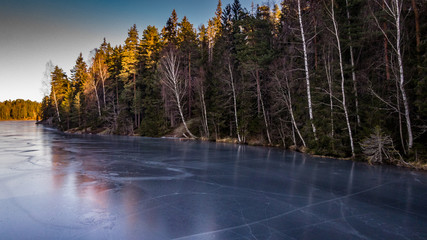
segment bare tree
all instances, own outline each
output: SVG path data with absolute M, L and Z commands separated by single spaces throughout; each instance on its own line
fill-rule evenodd
M 52 89 L 52 94 L 54 99 L 55 105 L 56 114 L 57 114 L 59 122 L 61 122 L 60 114 L 59 111 L 59 107 L 56 95 L 56 92 L 54 84 L 52 84 L 51 79 L 51 73 L 53 72 L 54 68 L 52 61 L 49 61 L 46 63 L 44 75 L 42 82 L 42 88 L 41 90 L 44 95 L 45 96 L 47 96 L 51 93 L 49 93 Z
M 343 63 L 341 45 L 339 34 L 337 21 L 336 21 L 335 17 L 334 4 L 334 0 L 331 0 L 331 11 L 329 12 L 333 23 L 334 29 L 334 34 L 337 42 L 337 46 L 339 58 L 339 62 L 341 79 L 342 104 L 346 120 L 349 137 L 352 155 L 353 158 L 355 156 L 354 145 L 351 126 L 350 124 L 347 106 L 346 105 L 345 85 L 345 81 Z
M 98 80 L 96 72 L 95 59 L 93 59 L 91 70 L 88 76 L 88 81 L 90 85 L 90 88 L 92 88 L 95 94 L 97 103 L 99 117 L 101 117 L 101 112 L 100 99 L 99 97 L 97 85 L 98 85 Z
M 409 106 L 408 100 L 405 89 L 405 81 L 403 65 L 403 57 L 401 48 L 402 40 L 402 12 L 403 0 L 384 0 L 380 2 L 376 0 L 377 4 L 382 5 L 384 10 L 387 14 L 392 20 L 392 24 L 395 28 L 396 31 L 393 34 L 394 41 L 389 36 L 385 29 L 380 25 L 378 20 L 374 14 L 372 14 L 377 25 L 377 26 L 392 47 L 393 51 L 395 52 L 398 64 L 398 76 L 399 88 L 404 108 L 404 112 L 406 123 L 408 138 L 408 150 L 412 149 L 413 143 L 413 137 Z
M 296 131 L 303 144 L 304 147 L 306 147 L 306 144 L 300 132 L 294 116 L 293 107 L 292 103 L 291 90 L 289 84 L 289 80 L 287 74 L 286 72 L 284 75 L 285 82 L 284 87 L 281 81 L 277 75 L 274 76 L 279 88 L 278 89 L 282 98 L 281 98 L 288 110 L 291 117 L 292 128 Z M 296 140 L 293 136 L 293 140 L 296 145 Z
M 364 154 L 368 160 L 370 164 L 378 163 L 381 164 L 387 162 L 391 163 L 395 163 L 406 166 L 412 166 L 404 161 L 402 157 L 399 153 L 395 148 L 391 137 L 383 133 L 379 127 L 377 126 L 369 137 L 363 140 L 361 144 L 360 144 Z
M 184 117 L 183 112 L 182 105 L 182 101 L 186 91 L 185 81 L 180 77 L 180 62 L 177 55 L 176 49 L 172 46 L 164 52 L 165 53 L 160 62 L 160 71 L 162 75 L 161 83 L 168 89 L 173 96 L 173 100 L 175 101 L 177 107 L 182 121 L 186 131 L 191 138 L 197 138 L 189 130 Z
M 110 73 L 109 73 L 107 64 L 105 62 L 105 58 L 103 54 L 101 53 L 97 53 L 94 60 L 94 67 L 98 76 L 99 76 L 102 86 L 103 96 L 103 100 L 104 108 L 106 105 L 106 97 L 105 86 L 105 82 L 109 77 Z
M 205 137 L 209 138 L 210 133 L 209 132 L 208 118 L 206 105 L 205 96 L 206 91 L 205 86 L 204 80 L 205 73 L 203 69 L 202 68 L 199 70 L 200 76 L 195 78 L 195 86 L 200 100 L 202 119 L 202 124 Z
M 53 83 L 52 85 L 52 91 L 54 99 L 56 111 L 58 118 L 59 122 L 61 122 L 60 114 L 59 110 L 58 101 L 56 95 L 56 91 Z
M 301 1 L 299 0 L 297 1 L 298 9 L 298 16 L 302 41 L 303 47 L 304 60 L 305 72 L 306 85 L 307 91 L 308 104 L 310 121 L 311 123 L 313 133 L 316 141 L 317 141 L 316 128 L 314 124 L 313 110 L 312 105 L 311 97 L 310 80 L 307 51 L 307 45 L 305 37 L 304 28 L 302 19 L 301 8 Z
M 231 60 L 229 57 L 227 62 L 228 66 L 229 76 L 229 82 L 232 90 L 233 100 L 233 107 L 235 120 L 236 128 L 237 135 L 239 143 L 243 142 L 242 141 L 242 139 L 240 135 L 240 131 L 238 119 L 237 110 L 237 100 L 236 93 L 235 80 L 234 80 L 232 67 Z
M 272 144 L 272 143 L 269 130 L 269 125 L 266 112 L 262 95 L 260 81 L 260 77 L 259 70 L 257 69 L 254 74 L 256 79 L 257 87 L 257 93 L 260 104 L 261 102 L 261 107 L 263 115 L 264 122 L 266 129 L 267 138 L 270 145 Z
M 335 134 L 334 123 L 334 114 L 333 93 L 332 82 L 333 84 L 332 72 L 330 52 L 331 52 L 330 46 L 328 46 L 327 53 L 324 52 L 324 64 L 326 76 L 328 83 L 328 92 L 330 103 L 330 110 L 331 132 L 331 136 L 333 139 Z

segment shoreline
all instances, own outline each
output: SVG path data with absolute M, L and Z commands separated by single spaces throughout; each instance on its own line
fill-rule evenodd
M 32 121 L 37 122 L 37 120 L 35 119 L 19 119 L 21 120 L 17 119 L 12 119 L 14 120 L 0 120 L 0 122 L 4 122 L 11 121 L 9 122 L 24 121 L 29 121 L 27 122 Z
M 323 155 L 319 155 L 310 153 L 307 148 L 292 145 L 287 148 L 280 145 L 266 145 L 258 143 L 253 143 L 249 142 L 243 143 L 238 143 L 237 139 L 231 138 L 226 138 L 213 140 L 204 138 L 192 138 L 178 137 L 171 135 L 165 135 L 160 137 L 153 137 L 155 138 L 164 139 L 171 138 L 176 139 L 180 141 L 190 141 L 211 142 L 238 145 L 256 146 L 259 147 L 280 149 L 283 150 L 297 152 L 309 155 L 309 156 L 319 158 L 326 158 L 339 160 L 344 161 L 351 161 L 363 163 L 374 166 L 376 164 L 370 164 L 358 155 L 354 158 L 348 157 L 338 157 Z M 111 132 L 107 129 L 98 129 L 94 130 L 90 128 L 82 129 L 73 128 L 68 130 L 64 131 L 57 129 L 60 131 L 67 134 L 85 135 L 114 136 L 126 136 L 124 135 L 119 135 L 108 133 Z M 413 170 L 423 171 L 427 171 L 427 164 L 423 164 L 420 162 L 412 162 L 414 163 L 402 164 L 377 164 L 377 166 L 391 166 Z M 42 121 L 40 121 L 35 123 L 38 124 L 54 127 L 55 126 Z M 137 134 L 132 135 L 127 136 L 140 137 L 145 137 Z

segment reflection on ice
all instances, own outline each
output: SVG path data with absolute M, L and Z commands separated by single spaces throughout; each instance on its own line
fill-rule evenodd
M 158 139 L 112 136 L 86 136 L 68 135 L 28 122 L 0 122 L 0 231 L 2 238 L 9 239 L 387 239 L 427 239 L 427 207 L 424 203 L 427 197 L 427 174 L 389 167 L 369 166 L 362 163 L 313 158 L 302 154 L 267 148 L 197 142 L 182 142 L 175 139 Z

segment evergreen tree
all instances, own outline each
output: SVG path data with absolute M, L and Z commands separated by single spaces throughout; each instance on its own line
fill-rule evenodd
M 134 116 L 133 126 L 138 127 L 140 123 L 140 118 L 141 110 L 138 97 L 139 93 L 137 93 L 137 74 L 138 70 L 139 58 L 139 38 L 137 28 L 134 24 L 128 32 L 128 36 L 125 41 L 125 44 L 123 48 L 121 60 L 121 66 L 120 77 L 124 84 L 125 90 L 122 96 L 123 100 L 128 103 L 130 112 L 133 112 Z
M 146 30 L 144 30 L 141 42 L 141 61 L 145 67 L 141 69 L 142 81 L 142 89 L 145 89 L 142 93 L 143 116 L 141 126 L 139 130 L 139 133 L 144 136 L 151 136 L 153 137 L 160 136 L 166 132 L 166 126 L 165 122 L 163 104 L 161 96 L 161 90 L 160 81 L 157 75 L 157 64 L 159 60 L 159 55 L 162 48 L 160 36 L 156 27 L 148 26 Z
M 72 119 L 71 117 L 72 124 L 81 127 L 82 123 L 82 113 L 83 103 L 81 98 L 83 94 L 84 88 L 83 88 L 86 84 L 88 80 L 88 73 L 87 64 L 85 63 L 81 52 L 76 61 L 75 65 L 71 71 L 71 85 L 73 89 L 73 102 L 71 105 Z
M 163 29 L 162 32 L 162 36 L 163 42 L 166 46 L 166 44 L 170 44 L 177 45 L 178 41 L 178 18 L 175 9 L 173 9 L 173 10 L 170 17 L 167 21 L 166 25 Z
M 69 110 L 66 104 L 63 104 L 64 100 L 68 101 L 70 84 L 67 77 L 65 73 L 62 69 L 55 65 L 53 72 L 51 74 L 51 93 L 50 98 L 54 105 L 56 112 L 55 118 L 59 123 L 62 128 L 65 128 L 67 123 Z M 65 122 L 64 119 L 64 114 L 65 116 Z

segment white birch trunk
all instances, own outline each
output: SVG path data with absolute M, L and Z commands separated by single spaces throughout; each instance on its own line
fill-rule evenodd
M 294 115 L 293 110 L 291 98 L 291 96 L 289 93 L 288 97 L 289 109 L 290 113 L 293 126 L 302 142 L 304 147 L 306 147 L 306 144 L 297 126 Z
M 295 120 L 293 109 L 292 101 L 289 84 L 289 81 L 287 77 L 284 78 L 286 78 L 286 82 L 287 94 L 285 92 L 279 79 L 276 79 L 278 83 L 280 90 L 281 90 L 281 94 L 291 116 L 291 122 L 293 130 L 293 141 L 296 146 L 296 141 L 294 131 L 296 131 L 303 144 L 304 147 L 306 147 L 306 144 L 299 130 Z
M 240 134 L 240 130 L 238 122 L 237 107 L 237 103 L 236 92 L 234 82 L 233 73 L 231 68 L 231 64 L 232 63 L 228 62 L 228 68 L 230 76 L 230 83 L 232 88 L 233 100 L 234 116 L 235 118 L 236 130 L 239 143 L 243 142 L 242 141 Z
M 204 90 L 203 83 L 199 81 L 198 86 L 199 95 L 201 103 L 202 117 L 202 122 L 203 130 L 205 133 L 205 137 L 209 138 L 209 130 L 207 114 L 206 104 L 205 99 L 205 95 Z
M 316 141 L 317 141 L 316 129 L 314 123 L 314 119 L 313 114 L 311 97 L 310 82 L 307 52 L 305 36 L 304 29 L 302 21 L 301 9 L 301 5 L 300 0 L 297 1 L 298 5 L 298 13 L 300 28 L 301 35 L 303 47 L 304 60 L 305 68 L 306 83 L 307 91 L 308 104 L 310 121 L 311 123 L 313 133 Z
M 413 144 L 413 136 L 410 117 L 409 106 L 408 101 L 404 87 L 405 83 L 403 65 L 403 59 L 401 51 L 401 16 L 402 4 L 404 3 L 398 0 L 392 0 L 395 5 L 394 10 L 395 8 L 394 16 L 396 23 L 396 46 L 397 54 L 399 69 L 399 74 L 400 82 L 399 82 L 402 99 L 405 111 L 405 116 L 408 134 L 408 147 L 409 151 L 412 148 Z
M 333 98 L 332 79 L 331 68 L 329 59 L 327 61 L 326 59 L 326 55 L 324 61 L 326 75 L 328 83 L 329 90 L 330 108 L 331 127 L 331 137 L 334 138 L 334 118 L 333 120 L 334 114 Z M 329 54 L 328 57 L 329 58 Z
M 378 19 L 373 15 L 377 25 L 383 34 L 386 40 L 392 47 L 396 54 L 398 62 L 399 84 L 399 89 L 402 96 L 402 100 L 405 112 L 405 117 L 408 135 L 408 150 L 412 149 L 413 145 L 413 135 L 410 116 L 409 105 L 407 96 L 404 88 L 405 82 L 403 64 L 403 58 L 401 50 L 401 15 L 403 0 L 391 0 L 391 5 L 388 1 L 383 0 L 382 5 L 386 12 L 393 17 L 395 28 L 396 26 L 396 40 L 395 45 L 388 36 L 385 29 L 381 28 Z
M 99 69 L 99 65 L 97 68 L 96 64 L 97 65 L 96 59 L 93 59 L 90 75 L 90 79 L 89 80 L 94 90 L 94 91 L 96 98 L 98 110 L 98 114 L 100 118 L 101 117 L 101 113 L 100 100 L 98 93 L 97 87 L 98 83 L 96 80 L 96 72 L 98 67 Z
M 352 155 L 353 158 L 355 155 L 354 146 L 352 132 L 348 114 L 348 112 L 346 104 L 345 85 L 344 69 L 343 68 L 342 54 L 339 35 L 337 23 L 334 14 L 334 0 L 331 0 L 331 17 L 333 22 L 335 35 L 337 41 L 337 45 L 339 56 L 339 61 L 341 77 L 341 83 L 342 99 L 342 103 L 345 115 L 348 130 L 351 149 Z
M 186 123 L 184 115 L 182 109 L 182 105 L 181 100 L 182 96 L 185 92 L 185 89 L 182 89 L 181 84 L 179 77 L 179 66 L 180 64 L 173 50 L 170 50 L 162 60 L 162 67 L 164 78 L 162 82 L 165 86 L 171 90 L 174 96 L 174 99 L 177 105 L 179 113 L 185 129 L 188 134 L 189 134 L 191 138 L 196 138 L 190 131 Z
M 259 73 L 257 69 L 255 74 L 257 87 L 258 97 L 259 102 L 260 102 L 263 115 L 265 126 L 266 128 L 267 138 L 270 145 L 272 144 L 270 135 L 269 130 L 269 126 L 267 118 L 263 101 L 262 96 L 260 84 L 259 79 Z
M 106 105 L 105 86 L 105 82 L 107 77 L 108 71 L 106 68 L 107 66 L 106 67 L 102 61 L 101 63 L 101 59 L 98 58 L 98 64 L 99 74 L 101 79 L 103 92 L 103 98 L 104 108 Z
M 203 91 L 202 94 L 202 104 L 204 115 L 205 132 L 207 138 L 211 137 L 210 136 L 209 127 L 208 123 L 207 110 L 205 100 L 205 96 Z
M 59 110 L 58 102 L 56 96 L 55 89 L 53 86 L 53 93 L 55 104 L 57 114 L 59 122 L 61 122 L 61 120 Z
M 96 85 L 97 85 L 95 79 L 93 79 L 92 83 L 96 97 L 97 102 L 98 110 L 99 117 L 101 117 L 101 112 L 100 101 Z
M 191 130 L 189 130 L 184 117 L 181 104 L 180 98 L 178 94 L 176 93 L 175 92 L 175 96 L 176 98 L 177 104 L 179 111 L 180 116 L 186 131 L 192 138 L 197 138 L 189 131 Z

